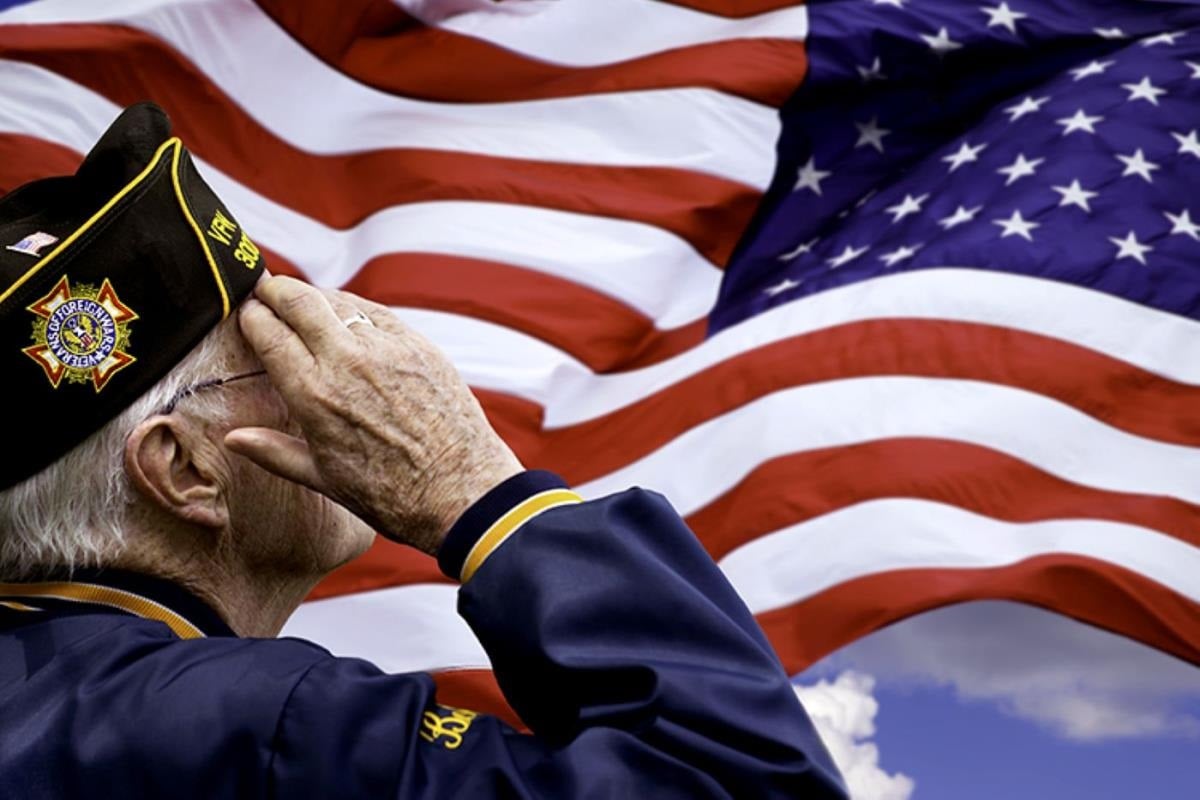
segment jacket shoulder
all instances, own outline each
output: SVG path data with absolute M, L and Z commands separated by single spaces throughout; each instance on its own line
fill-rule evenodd
M 179 641 L 160 623 L 93 616 L 51 621 L 0 633 L 0 710 L 7 722 L 0 729 L 0 797 L 27 796 L 30 786 L 43 786 L 47 791 L 32 797 L 90 797 L 101 784 L 109 796 L 235 797 L 264 795 L 279 719 L 294 688 L 315 665 L 336 659 L 323 648 L 298 639 L 246 639 L 218 637 Z

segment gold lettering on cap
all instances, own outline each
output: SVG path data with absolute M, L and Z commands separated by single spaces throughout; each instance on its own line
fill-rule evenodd
M 236 230 L 238 225 L 224 215 L 219 208 L 215 213 L 210 223 L 208 235 L 212 238 L 227 246 L 232 245 L 233 238 L 233 234 Z
M 234 254 L 235 259 L 242 263 L 248 269 L 253 269 L 257 264 L 260 257 L 260 252 L 258 247 L 251 241 L 247 235 L 243 232 L 237 249 Z

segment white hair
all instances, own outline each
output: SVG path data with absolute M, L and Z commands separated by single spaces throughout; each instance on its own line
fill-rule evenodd
M 139 423 L 160 411 L 189 386 L 225 374 L 233 348 L 229 345 L 237 324 L 229 318 L 211 331 L 176 367 L 115 418 L 42 471 L 0 493 L 0 580 L 25 580 L 52 570 L 104 565 L 122 552 L 127 542 L 125 531 L 127 512 L 134 496 L 124 468 L 124 450 L 127 437 Z M 200 392 L 187 398 L 188 414 L 219 422 L 230 412 L 225 391 Z

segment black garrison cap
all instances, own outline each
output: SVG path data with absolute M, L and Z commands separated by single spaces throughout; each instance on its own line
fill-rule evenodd
M 180 140 L 171 136 L 169 119 L 159 107 L 147 102 L 125 110 L 88 154 L 76 174 L 31 182 L 0 198 L 0 379 L 3 383 L 6 432 L 0 452 L 0 489 L 8 488 L 45 468 L 123 411 L 185 357 L 201 339 L 247 297 L 265 267 L 260 252 L 200 176 Z

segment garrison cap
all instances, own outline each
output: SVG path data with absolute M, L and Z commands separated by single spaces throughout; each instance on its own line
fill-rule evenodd
M 8 488 L 45 468 L 113 419 L 172 369 L 249 294 L 264 269 L 263 257 L 232 215 L 200 177 L 180 140 L 171 136 L 170 121 L 158 106 L 146 102 L 125 110 L 91 150 L 75 174 L 33 181 L 0 198 L 0 364 L 8 429 L 0 462 L 0 489 Z

